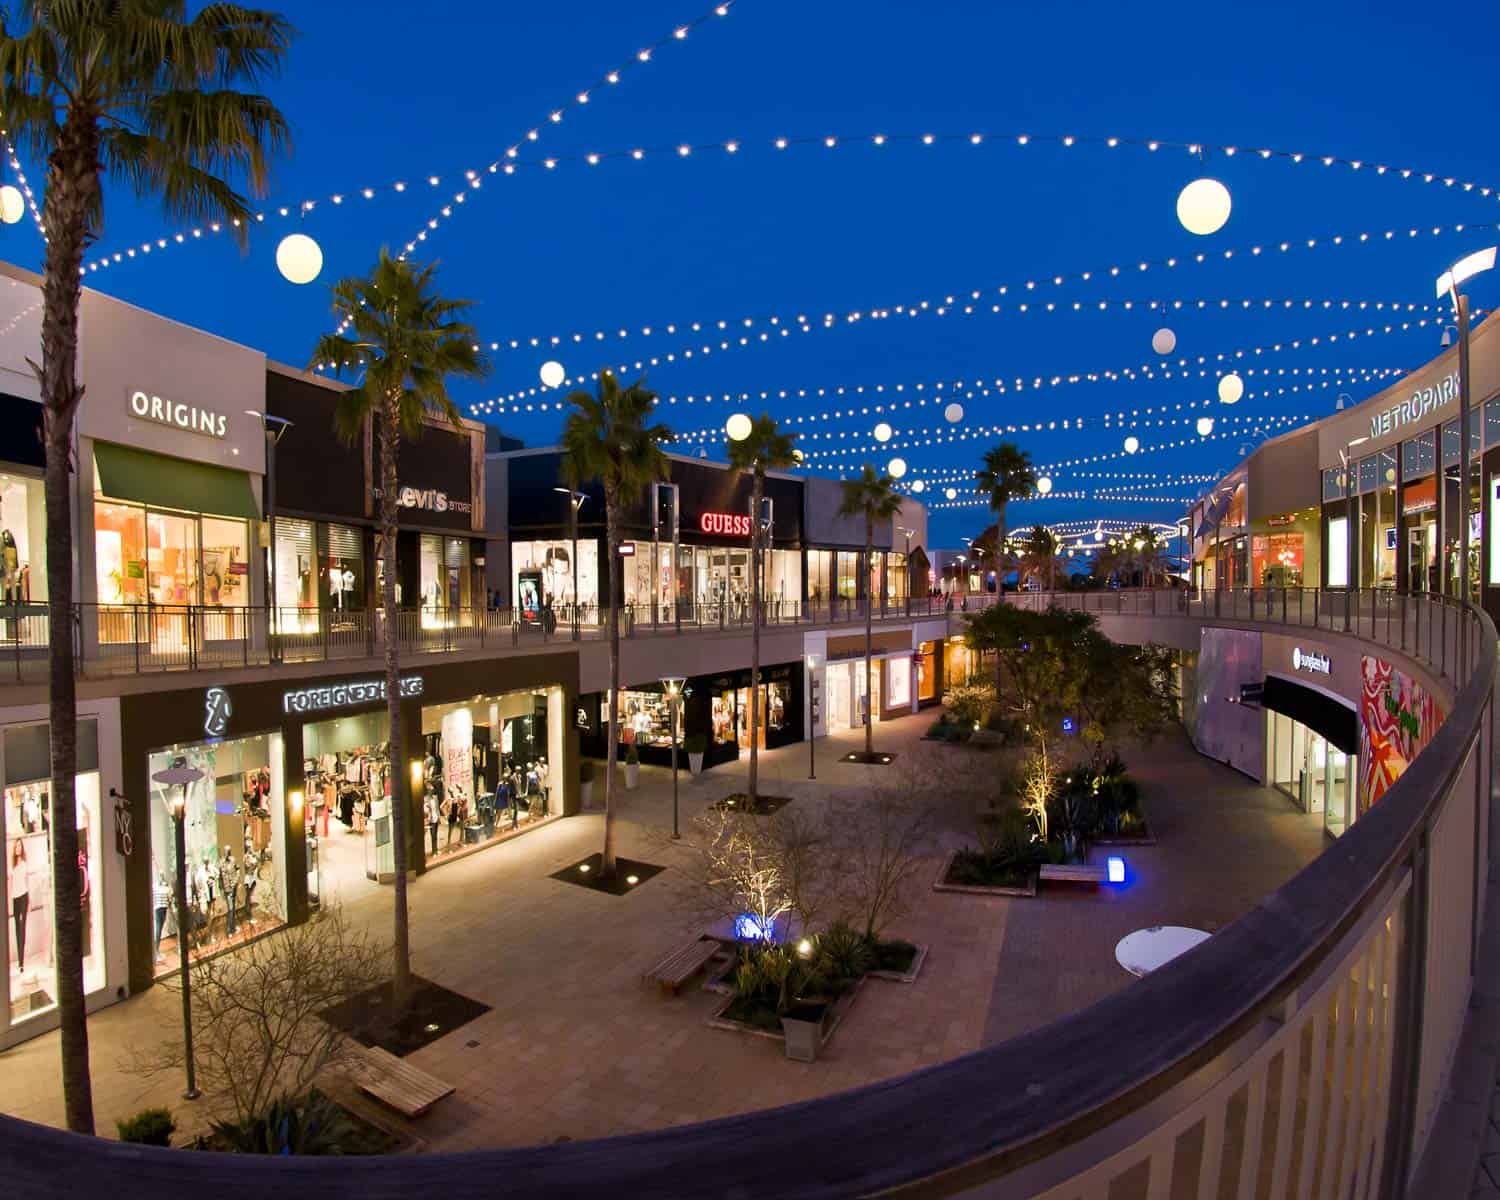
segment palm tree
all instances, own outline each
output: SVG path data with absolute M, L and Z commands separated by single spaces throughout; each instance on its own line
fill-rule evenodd
M 996 544 L 1003 547 L 1006 537 L 1005 513 L 1009 502 L 1028 498 L 1035 494 L 1037 478 L 1029 453 L 1009 442 L 1001 442 L 984 454 L 982 468 L 973 475 L 976 491 L 986 499 L 990 508 L 996 515 Z
M 1045 573 L 1048 592 L 1055 591 L 1055 574 L 1060 551 L 1060 542 L 1056 534 L 1043 525 L 1035 524 L 1024 538 L 1021 569 L 1024 574 L 1040 576 Z
M 790 469 L 796 464 L 795 435 L 782 432 L 773 418 L 764 413 L 752 421 L 750 433 L 742 441 L 729 440 L 727 446 L 730 465 L 738 472 L 750 471 L 752 479 L 751 517 L 752 527 L 751 574 L 752 608 L 752 653 L 750 701 L 750 753 L 748 779 L 748 797 L 753 812 L 757 795 L 758 772 L 760 627 L 762 618 L 761 550 L 766 539 L 761 527 L 761 506 L 766 470 Z
M 662 445 L 675 440 L 675 433 L 664 424 L 648 424 L 657 396 L 645 388 L 643 379 L 622 390 L 609 369 L 599 373 L 598 396 L 579 390 L 566 397 L 573 409 L 565 421 L 561 441 L 563 449 L 561 472 L 564 483 L 574 490 L 595 479 L 603 485 L 606 512 L 607 562 L 610 604 L 609 637 L 610 687 L 604 829 L 601 876 L 610 879 L 617 868 L 614 844 L 614 796 L 620 685 L 618 612 L 622 588 L 619 569 L 619 523 L 622 507 L 639 502 L 649 484 L 667 478 L 669 467 Z
M 887 474 L 878 474 L 872 466 L 865 464 L 858 478 L 841 481 L 842 499 L 839 514 L 843 516 L 863 515 L 865 520 L 865 540 L 863 578 L 869 580 L 873 551 L 873 534 L 876 520 L 891 521 L 901 509 L 902 498 L 895 490 L 894 480 Z M 875 710 L 875 699 L 872 688 L 872 660 L 873 638 L 872 631 L 873 597 L 867 595 L 865 607 L 865 674 L 865 725 L 866 755 L 873 755 L 873 717 Z
M 279 67 L 294 31 L 278 14 L 215 3 L 190 20 L 183 0 L 22 0 L 0 15 L 0 100 L 9 139 L 20 152 L 45 161 L 43 309 L 39 378 L 44 414 L 52 812 L 71 818 L 51 821 L 53 863 L 77 861 L 75 811 L 76 721 L 73 649 L 70 449 L 76 412 L 84 392 L 76 376 L 83 254 L 103 229 L 105 171 L 143 199 L 155 198 L 173 221 L 216 221 L 230 228 L 243 248 L 249 228 L 249 205 L 227 180 L 242 175 L 255 193 L 266 191 L 269 158 L 288 146 L 287 122 L 267 98 L 232 88 L 252 84 Z M 79 875 L 70 869 L 52 871 L 56 949 L 56 980 L 66 1118 L 71 1131 L 94 1132 L 82 963 L 82 920 Z
M 392 765 L 391 800 L 394 871 L 393 991 L 397 1012 L 405 1006 L 411 983 L 407 879 L 411 809 L 403 757 L 396 597 L 398 458 L 401 441 L 420 437 L 430 414 L 460 427 L 462 418 L 447 392 L 448 377 L 481 378 L 489 368 L 477 349 L 475 331 L 462 319 L 472 303 L 440 298 L 433 290 L 434 265 L 423 266 L 393 258 L 383 249 L 369 278 L 344 278 L 332 288 L 333 308 L 347 334 L 324 334 L 318 341 L 313 360 L 341 374 L 346 370 L 360 377 L 357 385 L 339 397 L 334 420 L 340 437 L 352 443 L 372 421 L 379 432 L 381 589 L 389 752 Z

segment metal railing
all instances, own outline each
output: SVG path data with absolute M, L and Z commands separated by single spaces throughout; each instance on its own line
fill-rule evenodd
M 1292 1196 L 1398 1200 L 1412 1191 L 1454 1061 L 1471 989 L 1489 858 L 1496 634 L 1480 610 L 1435 596 L 1413 597 L 1395 614 L 1384 596 L 1350 597 L 1351 638 L 1439 681 L 1448 717 L 1395 783 L 1332 847 L 1239 919 L 1172 963 L 1090 1007 L 1018 1037 L 909 1075 L 785 1108 L 598 1142 L 373 1160 L 228 1158 L 86 1140 L 0 1117 L 0 1145 L 13 1195 L 104 1192 L 119 1200 L 158 1200 L 164 1183 L 175 1190 L 272 1189 L 287 1200 L 338 1195 L 442 1195 L 451 1200 L 506 1195 L 514 1200 L 586 1194 L 601 1183 L 633 1199 L 754 1196 L 814 1200 L 866 1196 L 1079 1200 Z M 1055 599 L 1087 610 L 1158 619 L 1332 629 L 1322 603 L 1250 607 L 1265 597 L 1245 595 L 1243 611 L 1212 613 L 1213 598 L 1127 592 Z
M 379 610 L 152 605 L 119 606 L 76 604 L 71 609 L 76 674 L 87 677 L 333 661 L 377 656 L 384 643 L 384 617 Z M 569 607 L 524 611 L 513 608 L 399 609 L 395 628 L 403 655 L 511 648 L 564 641 L 594 641 L 607 637 L 608 607 Z M 622 605 L 618 613 L 622 636 L 633 638 L 748 629 L 752 618 L 748 602 L 683 601 L 680 605 Z M 0 605 L 0 682 L 43 682 L 47 677 L 47 650 L 51 619 L 47 604 Z M 767 601 L 762 618 L 762 628 L 829 626 L 865 620 L 864 600 Z M 945 614 L 943 597 L 877 600 L 872 616 L 883 621 Z

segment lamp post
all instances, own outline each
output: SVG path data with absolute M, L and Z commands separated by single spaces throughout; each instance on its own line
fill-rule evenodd
M 675 840 L 680 839 L 679 824 L 678 781 L 678 722 L 680 710 L 680 703 L 685 677 L 669 676 L 660 679 L 669 700 L 669 715 L 672 743 L 672 758 L 673 831 L 671 836 Z
M 199 768 L 180 765 L 154 773 L 153 780 L 168 789 L 168 800 L 175 827 L 175 853 L 176 863 L 175 900 L 177 911 L 177 937 L 180 968 L 186 1086 L 182 1098 L 195 1101 L 201 1094 L 196 1086 L 191 1011 L 191 991 L 188 940 L 189 925 L 186 875 L 185 810 L 188 787 L 204 774 Z M 174 787 L 181 787 L 180 795 L 174 799 L 169 791 Z
M 580 508 L 587 499 L 586 493 L 561 487 L 554 487 L 554 491 L 568 496 L 570 503 L 570 528 L 572 548 L 573 604 L 572 640 L 576 641 L 580 639 L 579 618 L 580 602 L 578 556 L 578 521 Z
M 1351 630 L 1353 597 L 1357 569 L 1354 496 L 1354 465 L 1351 453 L 1353 447 L 1368 441 L 1365 435 L 1349 441 L 1339 452 L 1344 471 L 1346 503 L 1346 562 L 1344 632 Z
M 294 424 L 290 420 L 252 409 L 245 409 L 246 415 L 257 418 L 262 424 L 266 441 L 266 463 L 264 503 L 269 530 L 270 552 L 268 558 L 268 577 L 269 601 L 268 650 L 275 659 L 273 636 L 276 625 L 275 561 L 276 555 L 276 481 L 275 466 L 276 448 L 285 431 Z
M 809 780 L 815 780 L 815 748 L 816 726 L 819 713 L 818 698 L 818 683 L 816 674 L 817 660 L 815 655 L 807 654 L 806 659 L 809 675 L 809 684 L 808 688 L 809 702 L 808 706 Z

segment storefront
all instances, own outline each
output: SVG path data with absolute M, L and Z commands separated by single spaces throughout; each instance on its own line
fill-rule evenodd
M 1261 703 L 1265 712 L 1266 782 L 1292 799 L 1304 812 L 1321 817 L 1325 833 L 1339 837 L 1356 817 L 1356 781 L 1358 777 L 1359 718 L 1353 704 L 1331 692 L 1273 673 L 1265 678 Z
M 47 599 L 45 513 L 43 486 L 44 455 L 40 433 L 42 409 L 36 401 L 0 392 L 0 518 L 0 601 L 7 605 L 43 605 Z M 5 641 L 26 636 L 26 621 L 18 629 L 5 622 Z M 41 634 L 42 622 L 37 621 L 35 634 Z
M 945 689 L 943 670 L 945 638 L 920 643 L 916 658 L 918 706 L 926 707 L 940 703 Z
M 479 663 L 422 663 L 402 671 L 402 762 L 391 754 L 381 674 L 235 679 L 120 700 L 124 794 L 149 797 L 149 810 L 140 810 L 125 866 L 130 990 L 142 989 L 177 962 L 178 932 L 170 897 L 175 878 L 175 812 L 183 812 L 191 916 L 186 935 L 193 954 L 212 954 L 288 923 L 299 923 L 319 904 L 356 899 L 394 876 L 393 795 L 408 797 L 409 861 L 417 872 L 577 808 L 577 742 L 563 717 L 578 684 L 576 655 L 526 655 L 505 663 L 506 691 L 475 695 Z M 201 772 L 184 790 L 155 783 L 153 775 L 175 765 Z

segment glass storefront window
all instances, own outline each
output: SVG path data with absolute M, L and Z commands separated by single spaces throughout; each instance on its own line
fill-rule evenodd
M 911 702 L 911 662 L 909 658 L 898 656 L 887 658 L 885 672 L 887 684 L 887 708 L 908 707 Z
M 1489 400 L 1484 406 L 1483 413 L 1483 445 L 1485 449 L 1500 443 L 1500 397 Z M 1471 420 L 1477 420 L 1477 414 L 1471 416 Z
M 425 831 L 424 846 L 429 863 L 561 811 L 562 799 L 556 769 L 562 761 L 564 729 L 562 687 L 515 692 L 422 709 L 424 749 L 421 809 Z
M 570 623 L 574 596 L 573 542 L 569 540 L 512 542 L 512 596 L 520 597 L 520 575 L 522 571 L 540 571 L 543 596 L 550 596 L 560 621 Z M 581 619 L 587 623 L 598 620 L 599 589 L 598 584 L 598 544 L 596 540 L 579 538 L 578 547 L 577 579 L 579 599 L 583 607 Z
M 714 694 L 711 698 L 711 722 L 713 742 L 718 745 L 735 744 L 738 739 L 738 717 L 736 709 L 736 694 L 734 690 L 725 690 Z
M 468 539 L 457 537 L 447 537 L 444 544 L 446 600 L 448 610 L 464 610 L 473 607 L 472 588 L 473 584 L 470 560 L 470 547 Z
M 282 738 L 278 732 L 213 743 L 167 747 L 149 754 L 148 776 L 180 765 L 200 771 L 199 778 L 184 789 L 151 782 L 150 825 L 152 930 L 156 974 L 161 976 L 178 970 L 183 927 L 192 959 L 226 950 L 284 923 L 286 889 L 282 851 L 286 841 Z M 183 808 L 188 916 L 183 921 L 176 911 L 175 805 L 180 800 Z
M 422 534 L 419 540 L 419 585 L 420 605 L 424 625 L 430 616 L 436 617 L 444 607 L 445 590 L 443 584 L 443 540 L 442 536 Z
M 800 611 L 801 586 L 801 552 L 794 550 L 770 550 L 766 556 L 765 588 L 764 592 L 767 611 L 772 620 L 790 619 Z
M 1340 516 L 1327 519 L 1327 587 L 1345 587 L 1349 586 L 1348 567 L 1348 522 L 1346 517 Z
M 295 626 L 297 615 L 294 610 L 301 608 L 317 609 L 318 605 L 318 590 L 315 563 L 314 527 L 312 522 L 279 516 L 276 522 L 275 579 L 276 607 L 285 611 L 284 622 Z
M 331 523 L 327 528 L 327 547 L 323 565 L 327 580 L 330 608 L 335 612 L 355 611 L 364 609 L 366 601 L 366 582 L 364 568 L 363 539 L 360 529 Z
M 1430 430 L 1401 445 L 1401 469 L 1403 482 L 1411 481 L 1431 474 L 1436 470 L 1435 439 L 1434 431 Z
M 148 598 L 145 516 L 143 507 L 104 500 L 96 502 L 94 509 L 96 582 L 98 601 L 101 605 L 122 605 L 145 604 Z
M 621 690 L 617 715 L 617 727 L 620 745 L 646 745 L 671 748 L 673 741 L 670 701 L 664 692 L 659 690 Z M 684 736 L 682 707 L 679 703 L 677 714 L 677 743 L 680 747 Z
M 45 512 L 42 480 L 27 477 L 0 474 L 0 585 L 3 589 L 0 598 L 7 604 L 39 603 L 46 599 Z
M 807 593 L 810 604 L 825 604 L 834 591 L 834 579 L 833 552 L 826 550 L 808 550 L 807 555 L 808 583 Z
M 1324 502 L 1335 501 L 1345 497 L 1345 478 L 1343 470 L 1338 468 L 1323 470 L 1323 498 Z
M 419 538 L 419 584 L 421 623 L 424 628 L 438 628 L 456 623 L 460 611 L 470 607 L 472 596 L 472 578 L 469 542 L 463 538 L 424 534 Z
M 903 553 L 892 552 L 887 555 L 886 593 L 888 600 L 905 602 L 908 589 L 908 569 L 907 556 Z
M 855 600 L 858 594 L 858 575 L 860 552 L 854 551 L 838 551 L 837 556 L 837 573 L 836 590 L 839 597 L 845 600 Z
M 1256 587 L 1271 588 L 1293 588 L 1302 586 L 1304 569 L 1304 535 L 1300 532 L 1257 534 L 1252 536 L 1252 574 Z
M 200 561 L 199 557 L 197 519 L 188 515 L 147 511 L 147 563 L 149 596 L 154 603 L 165 606 L 191 605 L 199 602 Z

